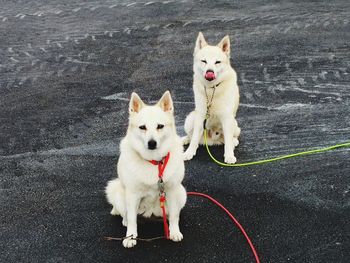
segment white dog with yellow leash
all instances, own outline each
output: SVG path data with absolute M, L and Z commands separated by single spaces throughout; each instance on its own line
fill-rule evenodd
M 193 85 L 195 104 L 195 111 L 190 114 L 186 119 L 185 124 L 185 130 L 188 136 L 183 139 L 184 144 L 190 142 L 189 146 L 184 154 L 184 159 L 189 160 L 193 158 L 200 142 L 203 142 L 203 125 L 206 119 L 205 125 L 211 129 L 222 130 L 224 145 L 224 159 L 226 163 L 235 163 L 234 149 L 238 144 L 238 138 L 240 134 L 240 129 L 235 118 L 239 103 L 239 92 L 236 73 L 230 64 L 230 41 L 227 35 L 216 46 L 208 45 L 202 33 L 199 33 L 196 43 L 194 53 L 194 80 Z M 221 144 L 215 141 L 211 144 Z
M 145 217 L 156 216 L 163 217 L 166 237 L 174 241 L 181 241 L 183 236 L 179 228 L 179 215 L 186 202 L 187 195 L 182 183 L 184 176 L 184 166 L 182 141 L 176 133 L 173 111 L 173 103 L 169 92 L 167 90 L 156 105 L 151 106 L 145 105 L 136 93 L 132 94 L 129 107 L 129 124 L 126 136 L 120 143 L 120 156 L 118 162 L 118 178 L 109 181 L 105 191 L 108 202 L 113 206 L 111 215 L 121 215 L 123 219 L 123 225 L 127 227 L 126 237 L 123 241 L 123 246 L 129 248 L 136 245 L 137 229 L 137 215 L 139 214 Z M 169 229 L 167 225 L 167 216 L 169 220 Z

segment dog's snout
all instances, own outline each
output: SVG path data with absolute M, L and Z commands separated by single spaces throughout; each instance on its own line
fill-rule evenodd
M 205 72 L 208 73 L 214 73 L 214 71 L 210 69 L 209 69 Z
M 155 140 L 151 139 L 152 140 L 148 141 L 148 148 L 149 150 L 153 150 L 156 149 L 157 145 L 157 142 Z

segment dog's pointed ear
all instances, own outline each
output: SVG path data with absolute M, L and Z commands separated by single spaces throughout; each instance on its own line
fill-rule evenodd
M 230 54 L 230 39 L 228 35 L 226 35 L 220 42 L 217 46 L 225 53 L 226 53 L 229 58 Z
M 168 91 L 166 91 L 158 102 L 157 105 L 165 112 L 171 112 L 171 114 L 174 110 L 173 103 L 170 92 Z
M 208 45 L 205 39 L 203 34 L 201 33 L 203 32 L 199 32 L 196 42 L 194 53 L 197 53 L 199 50 Z
M 143 101 L 141 99 L 138 95 L 137 93 L 133 92 L 131 96 L 130 102 L 129 105 L 129 114 L 136 113 L 138 113 L 144 105 Z

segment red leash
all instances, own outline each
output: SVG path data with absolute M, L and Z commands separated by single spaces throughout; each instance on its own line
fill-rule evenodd
M 158 184 L 159 196 L 160 206 L 162 210 L 163 219 L 164 231 L 166 239 L 170 239 L 169 231 L 169 227 L 167 221 L 165 204 L 166 200 L 166 194 L 164 190 L 163 174 L 167 164 L 170 157 L 170 151 L 161 161 L 157 161 L 153 160 L 149 161 L 150 163 L 154 165 L 158 165 Z
M 202 193 L 194 192 L 187 192 L 187 195 L 199 196 L 204 197 L 208 199 L 225 211 L 227 215 L 231 218 L 234 223 L 239 229 L 242 233 L 247 241 L 255 258 L 256 263 L 260 263 L 260 260 L 256 250 L 251 240 L 241 224 L 239 222 L 223 205 L 216 200 L 210 196 Z
M 160 200 L 160 206 L 162 210 L 163 218 L 164 230 L 166 239 L 169 239 L 169 227 L 167 221 L 165 206 L 166 198 L 166 194 L 164 190 L 163 173 L 170 157 L 170 153 L 168 153 L 161 161 L 157 161 L 153 160 L 149 161 L 152 165 L 158 165 L 158 185 Z M 226 213 L 232 220 L 242 233 L 247 241 L 254 255 L 256 263 L 260 263 L 259 257 L 255 248 L 251 240 L 247 234 L 243 227 L 235 217 L 220 203 L 216 200 L 210 196 L 202 193 L 194 192 L 187 192 L 187 195 L 198 196 L 204 197 L 208 199 L 225 211 Z

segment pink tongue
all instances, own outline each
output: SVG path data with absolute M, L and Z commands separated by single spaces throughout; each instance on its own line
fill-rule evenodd
M 215 79 L 215 75 L 214 72 L 209 72 L 211 71 L 207 72 L 206 71 L 205 77 L 207 80 L 211 80 Z

